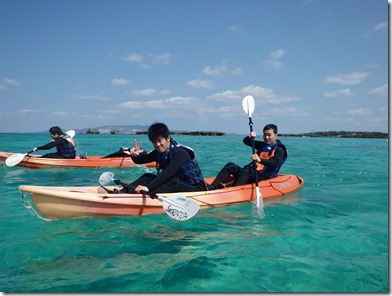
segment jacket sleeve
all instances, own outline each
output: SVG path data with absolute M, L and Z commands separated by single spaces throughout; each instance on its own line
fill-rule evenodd
M 247 137 L 244 137 L 243 142 L 244 144 L 251 147 L 252 146 L 252 142 L 250 137 L 249 136 L 245 136 Z
M 48 150 L 57 146 L 57 145 L 56 141 L 52 141 L 42 146 L 37 147 L 37 150 Z
M 143 164 L 155 161 L 157 160 L 157 152 L 156 150 L 152 150 L 147 153 L 141 153 L 137 156 L 131 156 L 132 160 L 137 164 Z
M 266 144 L 262 141 L 254 140 L 254 146 L 257 151 L 262 149 L 265 145 Z M 248 136 L 247 136 L 243 139 L 243 143 L 248 146 L 252 147 L 252 141 L 250 137 Z
M 147 186 L 150 192 L 159 187 L 163 185 L 170 179 L 176 176 L 177 175 L 179 170 L 183 164 L 191 160 L 190 156 L 189 155 L 186 151 L 185 149 L 178 149 L 173 155 L 171 160 L 167 167 L 163 170 L 161 174 L 150 183 Z

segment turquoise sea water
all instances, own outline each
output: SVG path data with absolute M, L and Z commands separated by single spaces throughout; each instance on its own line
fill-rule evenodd
M 295 193 L 275 200 L 273 204 L 267 204 L 264 218 L 254 215 L 252 204 L 242 204 L 199 211 L 196 216 L 185 222 L 175 221 L 165 214 L 139 217 L 117 217 L 101 219 L 79 219 L 47 222 L 32 216 L 22 205 L 18 186 L 22 184 L 39 185 L 97 185 L 101 172 L 113 171 L 118 179 L 130 181 L 149 169 L 143 168 L 103 168 L 95 169 L 55 168 L 33 169 L 0 165 L 1 249 L 0 291 L 9 292 L 251 292 L 389 292 L 389 257 L 388 143 L 383 139 L 313 138 L 280 137 L 289 149 L 289 158 L 280 173 L 301 175 L 305 181 L 304 187 Z M 241 136 L 206 137 L 189 136 L 173 136 L 177 141 L 196 150 L 200 165 L 206 177 L 215 175 L 226 162 L 233 161 L 241 165 L 249 162 L 250 148 L 243 145 Z M 76 135 L 78 151 L 90 155 L 105 155 L 116 151 L 122 146 L 132 146 L 134 138 L 143 141 L 146 149 L 152 148 L 146 136 L 122 135 Z M 0 150 L 23 153 L 30 151 L 32 147 L 48 143 L 48 134 L 0 134 Z

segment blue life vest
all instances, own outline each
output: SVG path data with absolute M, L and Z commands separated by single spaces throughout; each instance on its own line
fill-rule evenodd
M 275 151 L 278 147 L 284 150 L 284 158 L 283 160 L 277 167 L 273 168 L 265 166 L 261 163 L 257 163 L 257 170 L 260 171 L 261 175 L 266 178 L 272 178 L 277 176 L 280 169 L 286 160 L 288 156 L 288 153 L 286 148 L 278 139 L 275 143 L 264 146 L 262 149 L 257 151 L 257 153 L 259 157 L 265 159 L 269 159 L 273 157 L 275 153 Z
M 166 151 L 161 154 L 158 154 L 157 159 L 157 169 L 159 174 L 161 169 L 163 170 L 167 167 L 170 162 L 173 155 L 178 149 L 184 149 L 190 156 L 191 160 L 183 164 L 179 169 L 177 177 L 183 181 L 191 185 L 195 185 L 199 183 L 205 181 L 201 171 L 196 159 L 196 156 L 194 152 L 190 147 L 184 146 L 172 140 L 169 147 Z
M 65 158 L 68 159 L 74 159 L 76 156 L 76 151 L 74 145 L 70 142 L 64 139 L 64 142 L 66 142 L 66 144 L 55 147 L 57 148 L 57 152 Z

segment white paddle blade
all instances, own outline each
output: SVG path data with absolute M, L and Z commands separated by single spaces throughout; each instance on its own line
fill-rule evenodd
M 247 96 L 245 96 L 242 101 L 242 104 L 244 112 L 248 114 L 249 117 L 251 117 L 253 112 L 254 112 L 255 108 L 255 104 L 253 96 L 249 95 Z
M 74 130 L 68 130 L 70 131 L 66 131 L 65 133 L 68 137 L 72 138 L 75 137 L 75 133 L 76 134 Z
M 199 210 L 199 204 L 194 200 L 190 198 L 183 196 L 170 196 L 165 198 L 159 197 L 157 198 L 163 202 L 163 207 L 166 213 L 173 219 L 181 221 L 185 221 L 193 217 Z
M 102 185 L 106 185 L 112 181 L 114 180 L 114 173 L 110 172 L 106 172 L 102 173 L 99 179 L 99 183 Z
M 73 130 L 69 130 L 65 132 L 65 135 L 71 138 L 73 138 L 75 136 L 76 132 Z
M 27 154 L 28 153 L 20 154 L 22 153 L 17 153 L 10 156 L 5 160 L 5 164 L 9 167 L 15 166 L 16 165 L 22 161 L 23 159 Z
M 258 186 L 256 189 L 256 204 L 258 208 L 264 208 L 264 204 L 262 195 Z

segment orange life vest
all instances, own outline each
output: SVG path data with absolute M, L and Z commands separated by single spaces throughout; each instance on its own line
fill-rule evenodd
M 278 140 L 275 144 L 271 146 L 267 145 L 259 152 L 258 156 L 263 159 L 270 159 L 274 157 L 276 149 L 281 148 L 285 152 L 283 161 L 276 167 L 274 168 L 267 167 L 261 163 L 260 162 L 256 162 L 257 169 L 264 177 L 271 178 L 277 176 L 280 169 L 280 168 L 286 160 L 288 155 L 288 152 L 285 146 Z
M 272 158 L 275 154 L 275 149 L 272 149 L 268 152 L 260 152 L 258 156 L 262 159 L 268 159 Z M 265 166 L 260 162 L 257 162 L 256 165 L 257 165 L 257 169 L 258 171 L 262 171 L 263 170 Z

